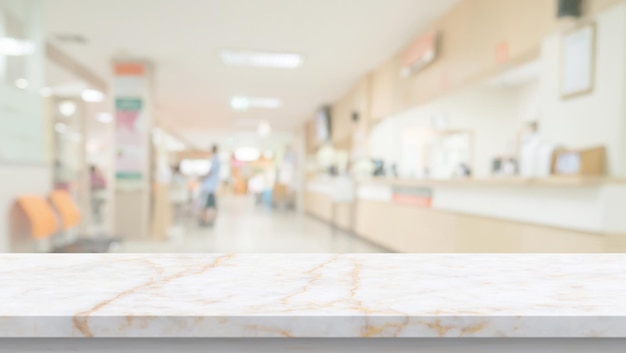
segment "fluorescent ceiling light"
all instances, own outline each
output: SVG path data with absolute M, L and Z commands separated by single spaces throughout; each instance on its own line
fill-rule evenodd
M 231 99 L 231 105 L 232 109 L 240 111 L 244 111 L 252 108 L 275 109 L 282 107 L 282 101 L 276 98 L 250 98 L 246 97 L 236 96 Z
M 102 123 L 105 124 L 111 123 L 113 119 L 111 114 L 109 113 L 99 113 L 97 116 L 97 120 Z
M 260 151 L 258 149 L 250 147 L 243 147 L 235 150 L 235 158 L 240 161 L 243 162 L 252 162 L 258 160 L 261 155 Z
M 69 117 L 73 116 L 76 112 L 77 108 L 76 103 L 72 102 L 74 101 L 65 100 L 65 101 L 60 102 L 58 106 L 58 109 L 61 115 L 65 117 Z
M 81 95 L 82 99 L 86 102 L 100 102 L 104 100 L 104 95 L 101 91 L 91 89 L 87 89 L 83 91 Z
M 28 88 L 29 84 L 27 80 L 23 78 L 20 78 L 15 81 L 15 85 L 17 88 L 24 89 Z
M 271 134 L 271 128 L 270 124 L 266 121 L 261 121 L 259 124 L 258 129 L 257 131 L 260 136 L 265 137 Z
M 300 54 L 292 53 L 279 53 L 255 51 L 245 51 L 225 50 L 221 52 L 222 62 L 227 65 L 234 66 L 268 67 L 273 68 L 277 68 L 292 69 L 300 67 L 303 63 L 303 59 Z
M 248 99 L 244 97 L 233 97 L 231 100 L 231 105 L 232 109 L 242 111 L 249 109 L 250 105 L 250 103 Z
M 33 42 L 29 41 L 6 37 L 0 37 L 0 55 L 13 56 L 22 56 L 32 54 L 35 50 L 35 46 Z

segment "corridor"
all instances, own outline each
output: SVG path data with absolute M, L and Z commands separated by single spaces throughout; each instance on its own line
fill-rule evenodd
M 272 210 L 256 205 L 252 198 L 244 196 L 230 196 L 221 201 L 221 210 L 216 225 L 212 228 L 199 228 L 190 220 L 180 234 L 165 242 L 128 240 L 123 243 L 118 252 L 133 253 L 280 253 L 374 253 L 387 252 L 386 250 L 339 230 L 333 230 L 330 226 L 311 217 L 294 211 Z

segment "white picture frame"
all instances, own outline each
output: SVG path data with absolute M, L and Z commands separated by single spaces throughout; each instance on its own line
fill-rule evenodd
M 564 33 L 562 38 L 561 63 L 561 93 L 563 98 L 571 97 L 592 92 L 594 84 L 595 52 L 595 25 L 592 23 L 586 23 Z

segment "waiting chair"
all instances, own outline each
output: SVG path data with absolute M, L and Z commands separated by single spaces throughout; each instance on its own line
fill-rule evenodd
M 55 248 L 53 252 L 62 253 L 99 253 L 110 252 L 116 249 L 122 241 L 121 237 L 112 237 L 101 235 L 96 237 L 78 236 L 75 241 L 71 241 L 61 246 Z M 80 212 L 71 195 L 66 190 L 55 190 L 48 196 L 51 204 L 59 216 L 61 223 L 61 232 L 73 232 L 80 222 L 81 216 Z
M 20 218 L 25 220 L 19 224 L 13 224 L 13 231 L 26 235 L 39 240 L 48 238 L 55 234 L 59 228 L 58 219 L 50 205 L 44 197 L 33 195 L 27 195 L 16 198 L 16 204 L 23 214 Z

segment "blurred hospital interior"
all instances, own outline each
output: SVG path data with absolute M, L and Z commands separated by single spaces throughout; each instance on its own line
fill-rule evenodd
M 614 0 L 95 0 L 0 0 L 0 252 L 55 253 L 212 253 L 216 252 L 373 253 L 605 253 L 626 251 L 626 57 L 626 1 Z

